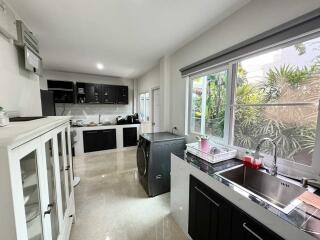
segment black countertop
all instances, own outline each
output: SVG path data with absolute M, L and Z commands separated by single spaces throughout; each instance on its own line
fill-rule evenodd
M 253 195 L 249 195 L 245 196 L 245 197 L 271 212 L 294 226 L 320 240 L 320 210 L 310 205 L 303 203 L 300 204 L 291 211 L 290 213 L 286 214 L 262 200 Z M 233 159 L 218 163 L 214 164 L 205 161 L 200 158 L 189 153 L 184 152 L 180 151 L 180 152 L 173 153 L 184 161 L 197 168 L 203 172 L 207 174 L 216 180 L 233 189 L 237 188 L 237 186 L 231 182 L 226 180 L 215 173 L 239 165 L 239 166 L 243 163 L 237 159 Z M 319 190 L 315 194 L 320 195 Z
M 185 137 L 177 135 L 167 132 L 160 132 L 156 133 L 146 133 L 139 135 L 142 137 L 151 142 L 155 142 L 168 141 L 180 139 L 185 139 Z

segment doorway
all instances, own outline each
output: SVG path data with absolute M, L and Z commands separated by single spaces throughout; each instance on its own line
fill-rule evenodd
M 152 132 L 160 132 L 160 88 L 155 88 L 153 89 L 152 90 Z

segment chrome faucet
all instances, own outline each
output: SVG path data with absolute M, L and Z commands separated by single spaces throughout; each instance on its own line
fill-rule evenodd
M 98 124 L 101 124 L 101 114 L 99 112 L 99 119 Z
M 273 147 L 273 162 L 271 168 L 269 170 L 270 175 L 275 176 L 277 175 L 277 147 L 275 142 L 270 138 L 264 138 L 260 140 L 256 148 L 255 154 L 254 155 L 254 159 L 259 159 L 260 155 L 260 149 L 262 144 L 267 141 L 271 143 L 272 143 Z

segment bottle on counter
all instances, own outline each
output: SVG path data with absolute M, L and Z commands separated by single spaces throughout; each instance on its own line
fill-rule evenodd
M 242 158 L 243 164 L 247 167 L 251 167 L 254 161 L 254 157 L 251 155 L 249 150 L 246 150 L 245 154 Z
M 257 169 L 261 168 L 262 164 L 262 163 L 261 159 L 255 159 L 254 156 L 253 152 L 252 152 L 248 150 L 246 150 L 246 152 L 242 159 L 243 163 L 246 167 L 251 167 L 249 168 Z
M 9 124 L 9 118 L 7 114 L 1 106 L 0 109 L 0 127 L 3 127 Z

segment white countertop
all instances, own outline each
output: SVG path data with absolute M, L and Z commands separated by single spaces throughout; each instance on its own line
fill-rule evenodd
M 138 127 L 142 124 L 124 124 L 122 125 L 103 125 L 93 126 L 77 127 L 72 127 L 72 130 L 81 131 L 95 130 L 108 129 L 118 129 L 134 127 Z
M 48 117 L 34 120 L 30 121 L 18 122 L 12 122 L 8 125 L 0 128 L 0 147 L 8 147 L 13 148 L 19 145 L 45 133 L 56 127 L 65 123 L 69 121 L 71 117 L 67 116 L 63 116 L 59 117 Z

